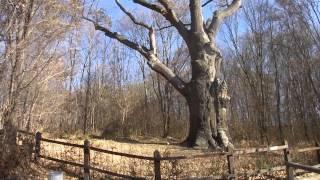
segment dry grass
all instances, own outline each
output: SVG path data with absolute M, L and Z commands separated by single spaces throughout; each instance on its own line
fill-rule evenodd
M 199 159 L 172 161 L 162 161 L 161 166 L 162 175 L 171 179 L 179 177 L 196 176 L 202 176 L 217 175 L 222 173 L 226 173 L 226 158 L 218 157 L 213 158 Z M 153 161 L 143 160 L 130 158 L 91 151 L 91 165 L 97 167 L 110 171 L 122 174 L 144 177 L 153 177 Z M 188 155 L 201 153 L 201 151 L 185 148 L 179 146 L 171 145 L 145 144 L 137 143 L 130 143 L 118 142 L 111 140 L 96 140 L 90 140 L 92 146 L 99 148 L 120 152 L 153 157 L 154 150 L 159 150 L 162 156 Z M 43 142 L 41 146 L 42 147 L 41 152 L 45 155 L 61 159 L 83 164 L 83 151 L 79 148 L 71 147 Z M 69 142 L 80 144 L 84 144 L 82 140 L 74 140 L 68 141 L 64 139 L 55 139 L 60 141 Z M 92 172 L 93 177 L 100 176 L 101 174 L 94 172 Z M 81 174 L 81 168 L 74 168 L 74 170 Z M 65 166 L 60 168 L 66 168 Z
M 218 157 L 185 160 L 165 161 L 161 161 L 161 170 L 164 177 L 171 179 L 194 176 L 194 177 L 227 174 L 227 159 L 224 157 Z M 153 156 L 154 150 L 159 150 L 162 156 L 167 156 L 188 155 L 202 153 L 203 151 L 186 148 L 174 145 L 164 144 L 151 144 L 132 142 L 120 142 L 111 140 L 91 139 L 90 142 L 92 146 L 99 148 L 120 152 L 146 156 Z M 98 152 L 91 151 L 91 165 L 103 169 L 121 174 L 143 177 L 153 177 L 153 161 L 134 159 L 115 155 L 111 155 Z M 251 179 L 270 179 L 272 177 L 285 178 L 285 171 L 279 171 L 271 174 L 259 175 L 248 177 L 241 175 L 249 172 L 254 172 L 260 169 L 266 169 L 277 166 L 283 165 L 283 159 L 282 150 L 278 153 L 261 153 L 258 155 L 248 155 L 235 158 L 237 172 L 239 173 L 240 178 Z M 78 148 L 46 143 L 42 143 L 42 153 L 49 156 L 79 163 L 83 163 L 83 153 L 82 149 Z M 76 168 L 43 160 L 44 164 L 56 167 L 75 174 L 82 174 L 82 168 Z M 313 154 L 303 155 L 297 157 L 300 161 L 309 162 L 311 161 Z M 83 144 L 83 141 L 75 138 L 73 140 L 59 139 L 55 139 L 61 141 L 79 144 Z M 102 174 L 92 171 L 91 173 L 94 179 L 95 178 L 104 176 Z
M 219 175 L 227 174 L 227 158 L 222 156 L 216 156 L 218 157 L 192 159 L 186 160 L 162 161 L 161 164 L 162 177 L 170 179 L 176 179 L 194 176 L 192 177 Z M 149 144 L 144 142 L 163 142 L 163 140 L 155 139 L 143 139 L 136 138 L 135 141 L 127 142 L 120 142 L 112 140 L 90 139 L 91 146 L 114 151 L 152 157 L 154 150 L 159 150 L 162 156 L 168 156 L 189 155 L 202 153 L 203 151 L 191 149 L 165 143 L 161 144 Z M 153 161 L 142 160 L 107 154 L 91 151 L 91 165 L 103 169 L 121 174 L 135 176 L 152 178 L 153 174 Z M 243 174 L 255 172 L 260 169 L 265 169 L 281 165 L 283 165 L 283 155 L 281 150 L 277 153 L 261 153 L 257 155 L 248 155 L 235 157 L 236 169 L 240 179 L 264 179 L 285 178 L 285 171 L 280 171 L 261 175 L 247 176 Z M 33 179 L 42 179 L 46 177 L 49 169 L 59 169 L 65 171 L 65 179 L 76 179 L 83 174 L 84 169 L 58 163 L 52 161 L 41 159 L 40 165 L 30 164 L 29 172 L 25 174 L 29 177 L 38 177 Z M 42 140 L 41 149 L 42 155 L 83 164 L 83 150 L 79 148 L 43 142 Z M 301 153 L 299 154 L 294 154 L 293 158 L 295 162 L 299 162 L 307 164 L 314 164 L 315 157 L 313 153 Z M 45 135 L 43 136 L 60 141 L 78 144 L 83 144 L 83 139 L 75 138 L 70 139 L 56 138 Z M 96 179 L 107 176 L 97 172 L 91 171 L 92 178 Z M 241 147 L 249 146 L 245 143 L 242 143 Z M 138 141 L 143 142 L 145 143 L 138 143 Z M 114 177 L 109 178 L 114 180 Z

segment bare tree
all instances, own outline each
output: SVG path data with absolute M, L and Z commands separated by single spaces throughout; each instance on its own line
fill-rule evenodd
M 232 145 L 225 133 L 226 128 L 223 124 L 225 111 L 224 107 L 230 98 L 226 94 L 226 83 L 222 83 L 219 76 L 222 57 L 216 45 L 215 39 L 221 24 L 225 18 L 234 14 L 241 5 L 241 0 L 234 0 L 225 7 L 219 9 L 214 12 L 212 18 L 205 23 L 202 13 L 202 4 L 201 0 L 189 0 L 189 6 L 191 23 L 189 28 L 179 19 L 175 11 L 173 2 L 166 0 L 159 0 L 157 4 L 150 1 L 140 0 L 133 0 L 134 3 L 161 14 L 179 33 L 187 45 L 191 59 L 192 73 L 191 81 L 187 83 L 179 77 L 159 59 L 157 54 L 156 39 L 156 33 L 153 27 L 136 19 L 133 14 L 128 11 L 117 0 L 116 2 L 121 10 L 130 17 L 135 24 L 146 28 L 149 32 L 149 47 L 144 46 L 132 41 L 120 33 L 114 32 L 108 27 L 102 26 L 98 22 L 87 17 L 83 17 L 88 21 L 92 22 L 97 30 L 104 32 L 106 36 L 117 40 L 130 48 L 135 50 L 145 57 L 151 69 L 162 75 L 166 79 L 182 94 L 186 99 L 189 105 L 190 119 L 190 128 L 185 143 L 190 146 L 198 146 L 204 148 L 212 147 L 217 148 L 220 146 L 227 147 Z

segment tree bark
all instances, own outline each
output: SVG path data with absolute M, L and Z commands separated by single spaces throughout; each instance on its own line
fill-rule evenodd
M 227 94 L 227 87 L 226 82 L 219 79 L 220 70 L 220 66 L 222 58 L 219 52 L 215 51 L 214 48 L 206 48 L 207 50 L 199 54 L 200 59 L 194 60 L 192 61 L 193 73 L 193 77 L 187 88 L 188 90 L 186 98 L 189 107 L 190 117 L 190 129 L 187 138 L 184 143 L 192 147 L 204 149 L 210 147 L 215 149 L 226 148 L 226 147 L 233 148 L 228 133 L 227 122 L 227 105 L 230 99 L 230 98 Z
M 215 148 L 217 147 L 217 143 L 214 137 L 216 137 L 216 128 L 215 117 L 214 98 L 210 93 L 210 89 L 211 83 L 203 79 L 198 79 L 191 82 L 189 86 L 190 90 L 192 93 L 187 99 L 189 110 L 190 115 L 189 119 L 190 123 L 190 127 L 188 136 L 186 140 L 189 146 L 198 146 L 206 148 L 210 145 Z
M 216 149 L 225 148 L 234 148 L 230 141 L 227 124 L 227 107 L 226 107 L 229 102 L 230 98 L 226 93 L 226 84 L 224 81 L 222 82 L 217 78 L 213 83 L 202 79 L 193 81 L 190 85 L 189 90 L 193 92 L 190 96 L 186 97 L 188 103 L 190 115 L 190 127 L 189 132 L 187 138 L 184 143 L 189 146 L 197 148 L 205 149 L 209 147 Z

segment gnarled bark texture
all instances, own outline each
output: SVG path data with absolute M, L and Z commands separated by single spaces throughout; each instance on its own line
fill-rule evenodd
M 190 129 L 186 141 L 187 145 L 195 147 L 204 148 L 212 147 L 216 149 L 223 147 L 233 147 L 228 136 L 227 119 L 227 105 L 230 99 L 230 98 L 227 94 L 227 87 L 226 82 L 219 79 L 220 69 L 222 58 L 219 52 L 212 46 L 208 43 L 203 42 L 204 44 L 200 51 L 195 52 L 194 58 L 192 61 L 192 80 L 187 86 L 187 92 L 185 96 L 188 103 L 190 115 Z

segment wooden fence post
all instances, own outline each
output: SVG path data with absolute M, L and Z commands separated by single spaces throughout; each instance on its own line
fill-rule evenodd
M 36 132 L 35 137 L 35 149 L 34 158 L 35 162 L 39 162 L 38 161 L 40 158 L 41 142 L 42 134 L 40 132 Z
M 161 171 L 160 167 L 161 163 L 161 156 L 159 151 L 157 150 L 155 150 L 154 153 L 154 174 L 155 180 L 161 180 Z
M 294 179 L 294 175 L 293 168 L 289 166 L 288 166 L 286 162 L 287 162 L 291 161 L 291 157 L 288 144 L 287 140 L 284 140 L 284 144 L 287 145 L 287 149 L 286 147 L 283 151 L 284 151 L 284 157 L 286 168 L 287 180 L 292 180 Z
M 234 163 L 234 157 L 233 150 L 229 148 L 227 148 L 228 156 L 227 154 L 228 169 L 229 176 L 231 175 L 232 178 L 228 178 L 231 179 L 236 179 L 236 175 Z
M 316 151 L 317 155 L 317 159 L 319 164 L 320 164 L 320 150 L 318 150 Z M 319 145 L 318 141 L 315 142 L 316 147 L 320 147 L 320 143 Z
M 86 139 L 84 142 L 84 150 L 83 148 L 84 156 L 84 180 L 89 180 L 90 178 L 90 144 L 89 140 Z

